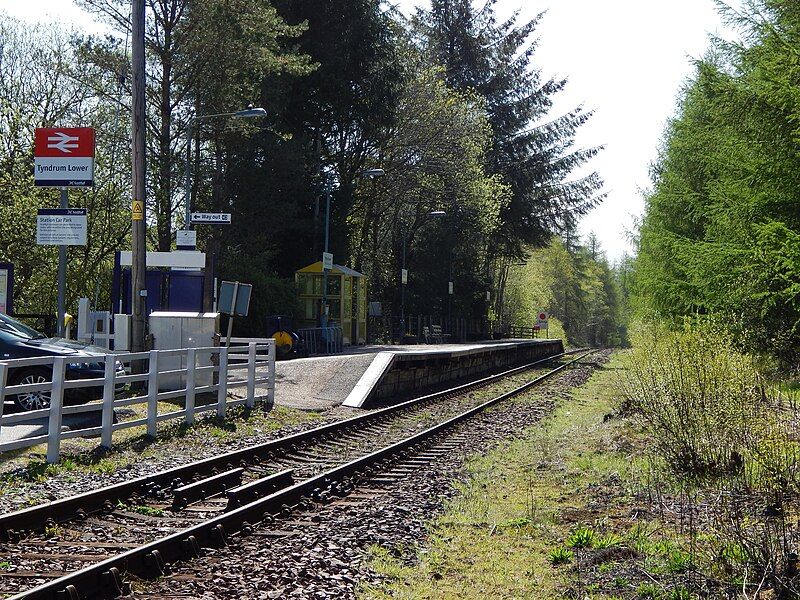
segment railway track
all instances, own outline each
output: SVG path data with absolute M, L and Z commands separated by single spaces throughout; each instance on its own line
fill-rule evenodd
M 587 354 L 531 378 L 529 372 L 565 355 L 560 355 L 384 409 L 213 458 L 0 517 L 1 554 L 9 557 L 0 573 L 0 595 L 30 599 L 114 598 L 125 592 L 124 574 L 148 579 L 166 573 L 171 563 L 200 556 L 203 548 L 225 545 L 228 534 L 251 532 L 255 523 L 269 523 L 279 517 L 347 494 L 358 480 L 406 460 L 404 468 L 413 468 L 408 455 L 423 445 L 429 445 L 460 423 L 492 405 L 520 393 L 580 359 Z M 503 381 L 512 382 L 511 388 L 487 401 L 476 400 L 472 391 Z M 530 379 L 519 386 L 516 378 Z

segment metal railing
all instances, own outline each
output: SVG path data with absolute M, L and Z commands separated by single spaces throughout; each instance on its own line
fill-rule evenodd
M 298 335 L 302 339 L 309 354 L 326 354 L 339 353 L 343 351 L 343 332 L 341 327 L 320 327 L 318 328 L 305 328 L 297 330 Z
M 274 403 L 275 379 L 275 340 L 264 340 L 260 342 L 249 341 L 246 346 L 194 348 L 105 355 L 91 361 L 104 365 L 104 376 L 91 379 L 67 379 L 67 364 L 76 360 L 65 357 L 47 357 L 5 360 L 0 363 L 0 428 L 47 418 L 47 433 L 0 443 L 0 453 L 45 443 L 47 447 L 47 462 L 58 462 L 61 440 L 101 435 L 101 446 L 108 448 L 112 445 L 114 431 L 145 425 L 148 436 L 156 436 L 158 422 L 181 418 L 188 424 L 192 424 L 199 413 L 215 410 L 218 417 L 225 417 L 228 407 L 242 405 L 254 407 L 256 399 L 265 398 L 268 406 Z M 5 400 L 24 393 L 50 393 L 50 406 L 44 409 L 3 415 Z M 62 431 L 63 416 L 101 411 L 101 425 Z M 15 370 L 32 367 L 51 374 L 49 382 L 7 385 Z M 146 404 L 146 416 L 114 423 L 114 409 Z M 77 405 L 64 406 L 65 394 L 81 392 L 93 394 L 101 399 Z M 181 400 L 185 401 L 182 409 L 159 414 L 158 402 Z M 125 396 L 120 390 L 132 383 L 143 384 L 144 392 L 134 396 Z M 135 362 L 144 363 L 147 367 L 139 373 L 131 374 L 130 365 Z M 245 396 L 229 399 L 229 390 L 244 387 Z M 197 404 L 198 395 L 211 394 L 210 402 Z M 268 367 L 267 377 L 258 372 L 258 367 Z M 257 386 L 266 386 L 266 394 L 257 394 Z M 127 368 L 123 371 L 117 369 L 120 362 Z

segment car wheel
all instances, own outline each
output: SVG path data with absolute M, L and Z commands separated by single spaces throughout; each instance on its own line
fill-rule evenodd
M 51 392 L 49 389 L 44 391 L 18 394 L 13 397 L 16 406 L 23 411 L 31 411 L 49 408 L 51 403 Z M 23 385 L 47 383 L 51 381 L 52 377 L 51 373 L 44 369 L 26 369 L 15 378 L 14 385 Z

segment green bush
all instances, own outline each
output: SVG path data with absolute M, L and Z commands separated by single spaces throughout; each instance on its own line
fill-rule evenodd
M 767 396 L 768 391 L 751 358 L 735 350 L 727 337 L 712 326 L 694 325 L 671 331 L 661 326 L 652 326 L 637 334 L 621 382 L 621 411 L 636 413 L 651 434 L 657 451 L 675 472 L 697 476 L 732 474 L 741 471 L 743 458 L 754 424 L 762 421 L 769 403 Z

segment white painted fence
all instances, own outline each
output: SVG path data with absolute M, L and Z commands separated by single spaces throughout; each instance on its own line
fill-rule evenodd
M 69 362 L 85 362 L 87 358 L 47 357 L 0 361 L 0 428 L 48 419 L 48 433 L 0 443 L 0 453 L 46 443 L 48 463 L 58 462 L 61 440 L 79 437 L 100 436 L 102 446 L 111 448 L 114 431 L 145 425 L 149 436 L 156 436 L 158 422 L 181 418 L 188 424 L 194 423 L 196 414 L 214 410 L 219 417 L 224 417 L 228 407 L 242 405 L 253 407 L 257 398 L 265 398 L 268 405 L 274 404 L 275 376 L 275 343 L 273 339 L 251 340 L 231 348 L 213 347 L 117 354 L 110 354 L 90 361 L 104 364 L 104 377 L 89 379 L 65 379 Z M 50 392 L 51 401 L 50 408 L 3 415 L 4 401 L 18 394 L 28 392 Z M 23 385 L 8 385 L 10 373 L 15 369 L 36 367 L 53 372 L 49 382 Z M 101 425 L 62 432 L 62 416 L 101 410 Z M 146 417 L 114 423 L 114 409 L 138 404 L 147 404 Z M 72 390 L 85 390 L 93 387 L 99 400 L 70 406 L 64 406 L 65 391 Z M 184 399 L 184 409 L 159 414 L 157 404 L 161 401 Z M 119 389 L 136 382 L 144 382 L 142 395 L 128 397 Z M 216 400 L 207 404 L 196 405 L 197 395 L 206 393 L 216 394 Z M 166 363 L 168 358 L 179 358 L 183 368 L 159 368 L 159 363 Z M 177 377 L 182 388 L 162 392 L 166 380 L 175 381 Z M 234 388 L 245 388 L 244 396 L 229 400 L 228 392 Z M 137 361 L 146 366 L 139 374 L 131 374 L 131 364 Z M 256 395 L 257 386 L 266 387 L 266 394 Z M 117 370 L 119 362 L 126 366 L 124 373 Z M 213 366 L 199 366 L 207 362 L 210 354 Z

